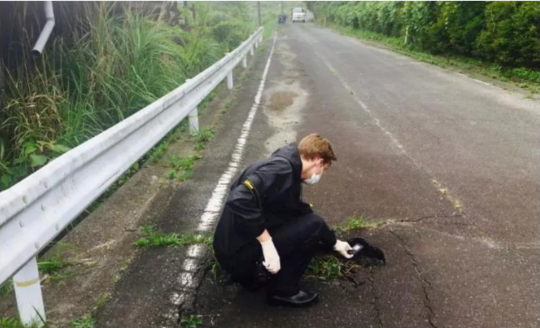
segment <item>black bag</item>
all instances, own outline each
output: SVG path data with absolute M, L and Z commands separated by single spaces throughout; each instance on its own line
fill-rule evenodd
M 383 251 L 377 247 L 370 245 L 367 241 L 362 238 L 353 238 L 346 240 L 352 248 L 356 245 L 360 245 L 361 249 L 355 254 L 351 260 L 357 261 L 363 266 L 372 266 L 385 265 L 386 261 L 385 255 Z

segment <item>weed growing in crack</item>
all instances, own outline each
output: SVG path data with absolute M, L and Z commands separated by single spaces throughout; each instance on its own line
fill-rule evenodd
M 342 275 L 342 270 L 343 264 L 335 256 L 331 255 L 327 255 L 313 258 L 308 267 L 306 274 L 307 277 L 313 277 L 322 280 L 328 280 L 340 278 Z
M 329 280 L 338 279 L 348 275 L 358 268 L 361 268 L 362 266 L 353 261 L 347 261 L 343 262 L 334 255 L 326 255 L 322 256 L 318 256 L 314 257 L 310 263 L 306 272 L 306 278 L 312 278 L 326 281 Z
M 166 152 L 172 142 L 179 140 L 181 138 L 181 134 L 186 131 L 187 127 L 186 119 L 178 125 L 158 143 L 159 144 L 149 151 L 145 156 L 150 164 L 154 164 L 158 162 L 163 156 Z
M 173 169 L 169 172 L 167 177 L 171 180 L 177 177 L 179 181 L 183 182 L 189 178 L 192 174 L 193 167 L 197 160 L 201 158 L 199 155 L 194 155 L 184 158 L 174 155 L 169 155 L 169 166 Z
M 85 315 L 79 318 L 75 319 L 71 322 L 71 327 L 74 328 L 91 328 L 95 326 L 96 321 L 95 317 L 94 319 L 91 314 L 85 314 Z
M 47 260 L 38 262 L 38 268 L 41 273 L 52 275 L 57 274 L 63 269 L 71 265 L 71 264 L 63 259 L 60 255 L 57 255 Z
M 123 265 L 113 277 L 113 282 L 116 283 L 120 280 L 122 276 L 128 268 L 132 261 L 129 257 L 128 259 L 125 259 Z
M 206 145 L 213 137 L 215 133 L 214 129 L 203 129 L 205 130 L 200 130 L 195 136 L 196 143 L 195 149 L 200 151 L 205 149 Z
M 92 308 L 92 313 L 96 313 L 107 301 L 111 299 L 112 296 L 111 293 L 106 292 L 101 294 L 100 294 L 96 300 L 95 299 L 93 310 Z
M 97 298 L 94 303 L 93 308 L 91 312 L 86 314 L 79 318 L 74 319 L 71 323 L 71 328 L 92 328 L 95 326 L 96 322 L 95 314 L 107 301 L 111 299 L 111 293 L 101 293 Z
M 86 314 L 79 318 L 74 319 L 71 323 L 71 328 L 93 328 L 96 322 L 95 315 L 98 310 L 111 298 L 111 293 L 101 293 L 94 302 L 94 306 L 91 312 Z
M 144 226 L 140 228 L 140 232 L 145 236 L 140 238 L 134 243 L 138 247 L 151 247 L 174 246 L 184 246 L 198 244 L 212 244 L 212 237 L 208 236 L 198 235 L 200 234 L 187 233 L 181 234 L 177 233 L 173 233 L 167 234 L 161 231 L 157 230 L 151 226 Z
M 214 279 L 217 279 L 217 274 L 221 267 L 218 261 L 214 258 L 211 268 L 211 271 L 214 277 Z
M 343 232 L 347 232 L 353 230 L 369 228 L 376 228 L 378 225 L 374 223 L 366 221 L 362 214 L 359 216 L 354 216 L 347 219 L 347 221 L 344 225 L 336 227 L 336 231 Z
M 202 325 L 203 325 L 203 320 L 201 316 L 195 315 L 188 315 L 190 316 L 183 317 L 181 320 L 181 327 L 190 328 L 196 328 Z

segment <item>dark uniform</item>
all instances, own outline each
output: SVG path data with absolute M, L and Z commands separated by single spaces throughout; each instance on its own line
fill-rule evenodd
M 302 182 L 301 177 L 302 163 L 296 142 L 274 152 L 271 157 L 251 164 L 233 184 L 214 236 L 214 248 L 216 257 L 221 266 L 231 274 L 233 280 L 244 285 L 254 279 L 253 274 L 256 262 L 263 260 L 262 247 L 256 238 L 268 229 L 280 257 L 281 270 L 271 277 L 268 288 L 271 293 L 287 296 L 296 294 L 299 290 L 298 283 L 315 252 L 321 244 L 331 248 L 336 242 L 335 234 L 321 218 L 313 212 L 309 204 L 302 201 Z

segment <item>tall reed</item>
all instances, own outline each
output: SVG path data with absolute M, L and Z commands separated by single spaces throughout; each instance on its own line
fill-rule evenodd
M 195 75 L 221 58 L 225 53 L 235 47 L 253 31 L 254 24 L 249 16 L 237 14 L 235 4 L 227 10 L 214 11 L 209 3 L 198 3 L 193 10 L 181 10 L 190 23 L 189 31 L 126 9 L 119 14 L 117 5 L 105 2 L 97 2 L 84 5 L 84 14 L 73 20 L 70 32 L 50 40 L 42 56 L 33 63 L 28 55 L 16 69 L 7 72 L 7 84 L 3 110 L 4 120 L 0 124 L 2 139 L 0 143 L 0 189 L 6 189 L 66 150 L 83 142 L 131 115 L 183 83 L 187 78 Z M 219 34 L 226 24 L 234 26 Z

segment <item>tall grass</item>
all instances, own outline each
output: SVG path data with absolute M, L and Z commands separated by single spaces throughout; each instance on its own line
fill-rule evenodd
M 100 2 L 86 8 L 85 15 L 77 18 L 71 33 L 50 40 L 42 56 L 32 66 L 27 59 L 14 70 L 7 72 L 7 84 L 3 110 L 5 119 L 0 124 L 2 139 L 0 143 L 0 189 L 6 189 L 66 150 L 76 146 L 126 118 L 172 90 L 216 61 L 246 38 L 252 30 L 253 23 L 238 16 L 222 11 L 217 15 L 208 4 L 197 4 L 195 18 L 190 10 L 183 10 L 183 14 L 189 16 L 190 32 L 127 10 L 120 14 L 112 3 Z

